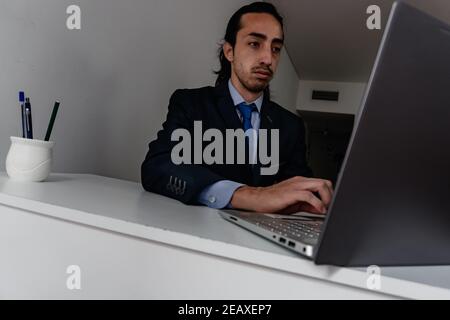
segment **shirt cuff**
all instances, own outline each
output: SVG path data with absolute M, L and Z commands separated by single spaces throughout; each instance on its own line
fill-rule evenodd
M 233 194 L 239 187 L 243 186 L 243 184 L 228 180 L 221 180 L 207 187 L 199 194 L 198 198 L 198 202 L 211 208 L 218 209 L 227 208 L 231 208 L 230 202 Z

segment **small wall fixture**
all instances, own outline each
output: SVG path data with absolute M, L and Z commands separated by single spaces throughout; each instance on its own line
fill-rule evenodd
M 313 90 L 312 93 L 312 99 L 315 100 L 321 100 L 334 101 L 338 101 L 339 97 L 339 92 L 335 91 L 327 91 Z

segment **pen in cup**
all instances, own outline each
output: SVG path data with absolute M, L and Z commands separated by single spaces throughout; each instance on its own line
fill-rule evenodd
M 44 141 L 49 141 L 50 137 L 54 124 L 59 107 L 60 103 L 59 101 L 55 101 L 55 102 L 51 116 L 50 120 L 45 137 Z
M 21 116 L 22 126 L 22 137 L 25 138 L 26 136 L 26 125 L 25 100 L 25 95 L 23 91 L 20 91 L 19 94 L 19 100 Z
M 27 98 L 25 100 L 25 108 L 26 126 L 26 138 L 31 139 L 33 139 L 33 135 L 32 122 L 31 107 L 30 100 L 31 99 Z

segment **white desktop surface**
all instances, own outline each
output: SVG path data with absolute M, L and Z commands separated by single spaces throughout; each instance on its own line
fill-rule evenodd
M 435 299 L 450 299 L 450 266 L 404 267 L 382 267 L 381 290 L 368 290 L 366 286 L 367 275 L 364 268 L 344 268 L 329 266 L 319 266 L 286 249 L 247 231 L 221 218 L 216 210 L 198 206 L 187 206 L 177 201 L 144 191 L 139 183 L 86 174 L 52 174 L 47 181 L 39 183 L 17 182 L 8 179 L 5 173 L 0 173 L 0 224 L 2 216 L 2 207 L 19 209 L 31 213 L 112 232 L 125 236 L 148 240 L 162 244 L 203 253 L 212 256 L 219 257 L 317 280 L 330 285 L 347 286 L 391 297 Z

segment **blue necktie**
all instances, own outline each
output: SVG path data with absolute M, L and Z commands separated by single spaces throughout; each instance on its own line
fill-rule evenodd
M 250 104 L 245 104 L 247 103 L 243 102 L 239 104 L 238 103 L 237 107 L 241 114 L 243 119 L 243 127 L 244 131 L 246 131 L 251 128 L 252 128 L 251 117 L 253 111 L 257 111 L 258 110 L 255 104 L 254 103 Z

